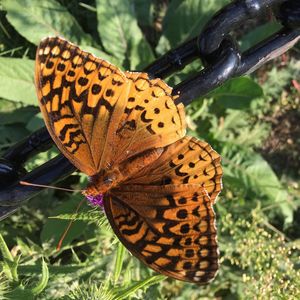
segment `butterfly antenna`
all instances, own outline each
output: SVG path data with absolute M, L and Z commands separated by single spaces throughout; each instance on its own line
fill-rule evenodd
M 75 219 L 76 218 L 72 218 L 69 222 L 69 223 L 66 228 L 61 237 L 57 245 L 56 250 L 59 251 L 61 250 L 61 248 L 63 241 L 65 238 L 73 223 Z M 83 200 L 81 200 L 76 209 L 75 214 L 77 214 L 80 208 L 85 200 L 84 198 Z
M 45 188 L 49 188 L 59 190 L 70 192 L 84 192 L 84 190 L 80 190 L 64 188 L 52 186 L 49 185 L 37 184 L 24 181 L 19 181 L 19 182 L 21 185 L 30 186 Z

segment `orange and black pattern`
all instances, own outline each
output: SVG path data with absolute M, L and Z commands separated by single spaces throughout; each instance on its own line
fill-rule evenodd
M 214 203 L 222 187 L 221 177 L 222 177 L 221 159 L 217 152 L 214 151 L 209 144 L 192 137 L 185 137 L 166 147 L 164 151 L 158 160 L 142 169 L 140 172 L 134 175 L 126 181 L 126 184 L 144 184 L 146 183 L 155 185 L 178 184 L 198 184 L 206 190 L 212 202 Z
M 96 174 L 106 166 L 122 161 L 133 155 L 153 147 L 162 147 L 172 143 L 185 135 L 184 109 L 182 105 L 175 105 L 171 95 L 171 89 L 160 79 L 150 80 L 146 73 L 130 72 L 123 72 L 111 64 L 79 49 L 78 47 L 60 38 L 47 38 L 42 41 L 37 51 L 35 77 L 37 91 L 41 109 L 49 132 L 59 148 L 77 168 L 90 176 Z
M 193 184 L 171 185 L 159 187 L 153 186 L 134 186 L 122 187 L 118 192 L 112 191 L 108 196 L 110 201 L 105 201 L 105 209 L 109 219 L 114 218 L 113 228 L 119 238 L 135 256 L 155 270 L 171 277 L 200 284 L 207 283 L 213 279 L 219 267 L 218 260 L 219 255 L 216 238 L 215 216 L 210 199 L 204 190 Z
M 62 38 L 55 37 L 43 39 L 37 51 L 35 77 L 38 97 L 47 128 L 59 149 L 79 170 L 90 176 L 91 181 L 84 194 L 94 196 L 104 193 L 104 208 L 113 230 L 130 252 L 154 270 L 177 279 L 202 284 L 209 283 L 215 276 L 219 267 L 219 255 L 213 206 L 222 187 L 220 157 L 209 144 L 191 137 L 185 137 L 185 117 L 183 105 L 174 103 L 174 99 L 171 95 L 172 89 L 160 79 L 150 79 L 146 73 L 132 72 L 123 72 L 115 66 L 80 49 Z
M 110 191 L 105 206 L 108 216 L 114 216 L 113 230 L 133 254 L 157 271 L 178 279 L 202 284 L 208 282 L 214 278 L 218 269 L 218 252 L 215 222 L 215 216 L 212 206 L 222 187 L 221 179 L 222 171 L 220 164 L 220 156 L 206 143 L 190 137 L 185 137 L 167 147 L 159 158 L 129 179 L 121 186 Z

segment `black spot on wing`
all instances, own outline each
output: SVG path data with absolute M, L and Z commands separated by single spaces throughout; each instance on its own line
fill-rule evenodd
M 144 110 L 141 114 L 141 120 L 146 123 L 152 122 L 153 120 L 154 119 L 150 119 L 146 118 L 146 110 Z

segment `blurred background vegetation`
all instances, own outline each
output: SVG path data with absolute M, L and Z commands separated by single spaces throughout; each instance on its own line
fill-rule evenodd
M 103 213 L 86 206 L 79 212 L 60 252 L 55 249 L 58 241 L 82 196 L 59 191 L 46 190 L 26 204 L 16 213 L 0 223 L 1 232 L 0 299 L 187 299 L 300 299 L 300 273 L 299 269 L 300 231 L 300 101 L 299 96 L 300 54 L 299 45 L 248 77 L 234 79 L 204 98 L 197 99 L 187 108 L 189 133 L 207 141 L 222 155 L 224 170 L 224 187 L 216 207 L 219 241 L 221 252 L 221 267 L 217 277 L 210 285 L 202 287 L 166 278 L 147 268 L 128 253 L 118 241 L 110 229 Z M 125 69 L 140 70 L 168 50 L 197 35 L 210 16 L 229 1 L 223 0 L 84 0 L 1 0 L 0 5 L 0 154 L 13 144 L 44 125 L 38 106 L 33 80 L 35 51 L 41 39 L 47 36 L 60 35 L 83 48 Z M 269 16 L 248 23 L 235 34 L 240 39 L 243 50 L 278 29 L 280 25 Z M 199 62 L 194 62 L 178 74 L 166 79 L 172 86 L 195 73 L 201 66 Z M 58 184 L 64 187 L 80 188 L 86 185 L 86 176 L 76 173 Z M 25 166 L 29 171 L 55 155 L 57 151 L 54 147 L 49 152 L 38 155 Z

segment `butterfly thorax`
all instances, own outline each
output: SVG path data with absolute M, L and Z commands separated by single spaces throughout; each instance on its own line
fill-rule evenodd
M 104 194 L 113 188 L 124 182 L 128 178 L 132 178 L 136 174 L 142 170 L 147 166 L 157 160 L 164 150 L 161 148 L 157 148 L 155 149 L 150 149 L 138 154 L 131 158 L 119 164 L 119 167 L 115 166 L 110 166 L 108 169 L 102 170 L 98 173 L 90 177 L 90 181 L 84 194 L 84 195 L 89 196 L 96 196 L 100 194 Z
M 104 194 L 108 191 L 114 187 L 115 187 L 122 181 L 123 177 L 121 173 L 118 168 L 114 168 L 114 169 L 106 171 L 102 171 L 90 177 L 90 181 L 84 193 L 84 195 L 89 196 L 96 196 L 100 194 Z

